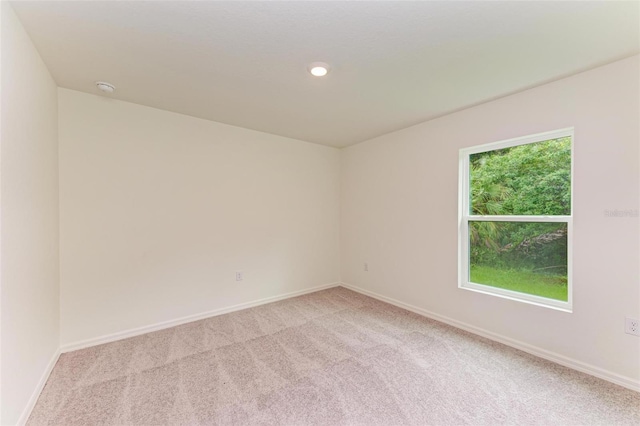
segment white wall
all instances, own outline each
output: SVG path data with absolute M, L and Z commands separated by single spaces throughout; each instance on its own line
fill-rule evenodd
M 65 89 L 59 89 L 61 280 L 61 342 L 63 346 L 131 329 L 339 281 L 339 150 Z M 245 273 L 243 282 L 234 281 L 237 269 Z
M 640 338 L 623 333 L 624 315 L 640 318 L 639 265 L 639 218 L 605 218 L 604 209 L 639 209 L 639 60 L 637 56 L 367 141 L 344 150 L 342 160 L 341 223 L 341 276 L 345 282 L 419 308 L 586 364 L 628 384 L 638 386 L 640 375 Z M 574 158 L 574 313 L 566 313 L 477 293 L 457 288 L 457 236 L 458 152 L 461 148 L 575 125 Z M 369 272 L 362 271 L 364 261 L 369 262 Z
M 0 161 L 0 231 L 1 369 L 2 406 L 0 424 L 15 424 L 26 410 L 55 356 L 59 345 L 58 200 L 57 87 L 9 4 L 1 2 L 1 38 L 2 60 L 1 97 L 2 107 Z

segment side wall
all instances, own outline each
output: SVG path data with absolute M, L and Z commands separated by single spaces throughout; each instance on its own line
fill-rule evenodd
M 341 273 L 343 282 L 406 304 L 459 324 L 533 348 L 539 353 L 550 353 L 554 359 L 565 358 L 572 365 L 580 365 L 631 386 L 640 386 L 640 338 L 624 333 L 624 316 L 640 317 L 639 240 L 639 217 L 606 217 L 605 210 L 639 210 L 639 129 L 640 123 L 639 92 L 639 57 L 635 56 L 621 61 L 367 141 L 344 150 L 342 160 L 341 227 Z M 462 148 L 575 125 L 574 158 L 574 313 L 566 313 L 477 293 L 457 288 L 457 242 L 458 150 Z M 363 262 L 369 262 L 369 272 L 363 270 Z
M 57 87 L 39 55 L 8 2 L 1 2 L 1 48 L 2 52 L 0 158 L 0 261 L 1 387 L 2 391 L 1 424 L 15 424 L 29 411 L 56 358 L 59 345 L 58 172 L 57 105 Z
M 65 89 L 59 89 L 61 280 L 61 338 L 62 350 L 106 336 L 267 298 L 339 282 L 339 150 Z M 243 281 L 235 282 L 236 270 L 244 273 Z

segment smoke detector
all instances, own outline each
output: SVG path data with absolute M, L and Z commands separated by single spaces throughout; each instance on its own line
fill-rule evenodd
M 103 92 L 111 94 L 116 90 L 115 86 L 107 82 L 106 82 L 98 81 L 100 82 L 96 82 L 96 84 L 97 88 Z

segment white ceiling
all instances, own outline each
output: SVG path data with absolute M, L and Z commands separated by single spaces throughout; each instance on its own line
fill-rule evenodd
M 59 86 L 90 93 L 99 93 L 93 82 L 104 79 L 118 86 L 114 98 L 302 140 L 339 147 L 346 146 L 441 115 L 638 53 L 640 12 L 638 2 L 304 2 L 133 2 L 53 2 L 12 2 L 15 9 Z M 328 76 L 320 79 L 309 76 L 305 68 L 312 61 L 325 61 L 334 67 Z

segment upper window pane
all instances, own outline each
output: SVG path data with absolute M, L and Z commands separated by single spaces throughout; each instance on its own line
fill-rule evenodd
M 571 215 L 571 136 L 554 139 L 469 155 L 470 199 L 470 215 Z

